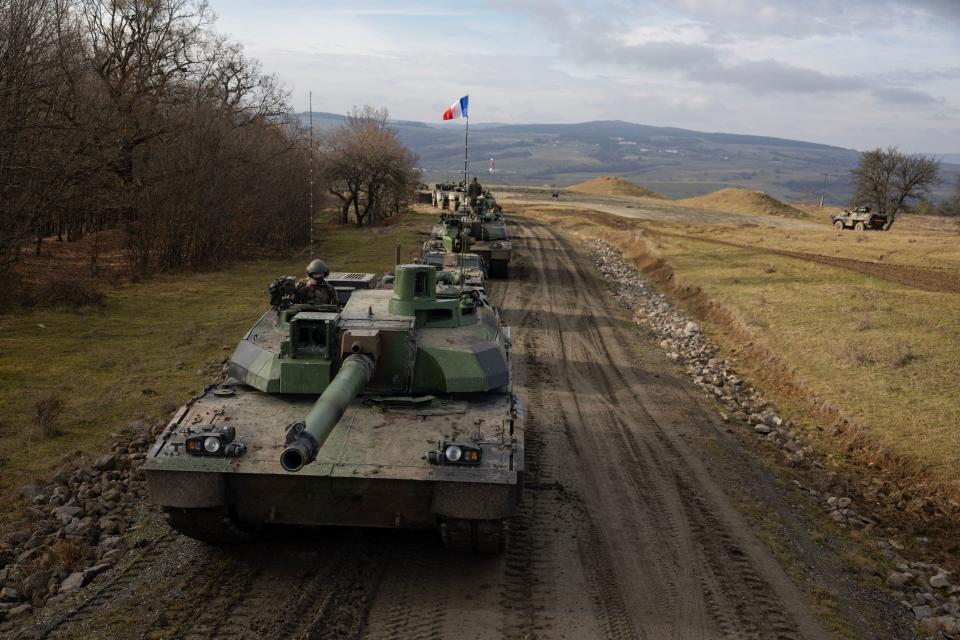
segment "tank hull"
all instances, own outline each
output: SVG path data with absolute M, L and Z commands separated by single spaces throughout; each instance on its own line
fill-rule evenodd
M 314 461 L 296 473 L 285 472 L 277 461 L 284 446 L 284 427 L 310 409 L 315 397 L 269 395 L 231 380 L 217 388 L 211 388 L 180 409 L 149 453 L 144 469 L 153 502 L 167 509 L 207 509 L 225 506 L 241 524 L 253 526 L 270 523 L 310 526 L 338 525 L 401 528 L 433 528 L 446 519 L 503 520 L 512 517 L 519 499 L 523 474 L 523 428 L 515 398 L 509 393 L 469 394 L 468 398 L 359 398 L 349 406 Z M 232 425 L 247 451 L 236 459 L 188 455 L 179 444 L 191 432 L 216 423 Z M 481 464 L 470 467 L 430 464 L 425 455 L 440 442 L 459 441 L 480 447 L 482 453 Z

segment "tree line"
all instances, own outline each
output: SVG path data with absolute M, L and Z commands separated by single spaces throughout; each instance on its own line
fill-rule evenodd
M 72 242 L 92 233 L 115 229 L 121 232 L 124 254 L 135 275 L 158 270 L 207 268 L 249 252 L 252 247 L 284 250 L 305 245 L 309 239 L 308 174 L 313 157 L 319 167 L 317 192 L 335 194 L 351 206 L 337 205 L 343 223 L 352 215 L 358 225 L 390 215 L 404 206 L 415 185 L 412 156 L 387 125 L 387 112 L 370 109 L 355 110 L 340 129 L 310 145 L 313 138 L 290 113 L 289 96 L 240 46 L 214 31 L 214 15 L 202 0 L 0 0 L 0 281 L 9 278 L 23 250 L 41 251 L 46 237 Z M 96 243 L 90 243 L 90 267 L 97 269 Z

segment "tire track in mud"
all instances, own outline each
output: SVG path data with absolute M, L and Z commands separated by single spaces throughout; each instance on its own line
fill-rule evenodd
M 509 294 L 501 293 L 500 300 L 517 298 L 516 288 L 529 305 L 508 320 L 518 328 L 519 339 L 515 352 L 522 358 L 517 377 L 526 399 L 525 495 L 514 524 L 510 547 L 507 552 L 506 585 L 501 603 L 506 613 L 505 636 L 509 638 L 529 638 L 552 637 L 570 632 L 569 621 L 556 601 L 558 597 L 557 578 L 562 566 L 577 558 L 579 578 L 589 597 L 592 610 L 581 613 L 581 634 L 572 636 L 616 639 L 632 637 L 623 603 L 613 578 L 615 573 L 598 530 L 575 487 L 577 482 L 569 476 L 570 467 L 564 453 L 574 451 L 565 414 L 556 396 L 557 386 L 556 373 L 544 359 L 554 354 L 543 354 L 544 335 L 557 331 L 539 299 L 551 285 L 540 261 L 527 271 L 521 284 L 511 282 Z M 531 263 L 545 251 L 540 237 L 523 233 L 522 248 Z M 567 273 L 560 270 L 561 286 L 569 281 Z
M 583 515 L 575 517 L 580 564 L 584 568 L 602 637 L 740 638 L 745 637 L 826 637 L 808 614 L 788 599 L 799 600 L 774 560 L 757 557 L 759 544 L 742 545 L 741 539 L 753 537 L 738 520 L 729 520 L 729 504 L 715 501 L 720 493 L 676 430 L 708 431 L 712 428 L 704 412 L 694 411 L 694 425 L 684 405 L 697 402 L 672 379 L 661 380 L 636 364 L 662 355 L 635 350 L 640 335 L 624 324 L 597 321 L 623 315 L 613 304 L 582 251 L 558 237 L 548 225 L 524 220 L 524 233 L 536 239 L 525 243 L 537 268 L 535 287 L 522 289 L 532 304 L 523 313 L 518 332 L 535 331 L 541 338 L 542 358 L 553 366 L 552 376 L 541 381 L 536 358 L 527 358 L 531 431 L 540 427 L 535 419 L 538 406 L 552 405 L 551 420 L 566 432 L 577 472 L 567 482 Z M 544 630 L 528 623 L 528 637 L 540 637 Z M 556 319 L 573 310 L 581 315 L 561 323 Z M 556 449 L 538 455 L 555 459 Z M 709 538 L 715 529 L 721 543 Z M 802 623 L 793 619 L 799 608 Z M 524 568 L 536 575 L 535 565 Z
M 442 640 L 450 595 L 442 587 L 444 574 L 450 570 L 447 558 L 436 552 L 436 540 L 420 537 L 403 546 L 388 559 L 382 591 L 397 596 L 383 598 L 374 603 L 363 637 L 372 640 Z M 411 600 L 415 594 L 417 603 L 424 603 L 432 609 L 431 614 L 425 614 L 424 607 L 411 607 Z

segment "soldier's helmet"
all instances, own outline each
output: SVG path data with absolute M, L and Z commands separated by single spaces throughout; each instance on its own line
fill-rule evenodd
M 323 261 L 319 259 L 315 259 L 310 262 L 306 269 L 307 275 L 313 277 L 318 276 L 325 278 L 330 274 L 330 270 L 327 264 Z

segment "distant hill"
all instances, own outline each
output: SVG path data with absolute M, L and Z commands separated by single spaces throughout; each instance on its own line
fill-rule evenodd
M 567 187 L 566 190 L 599 195 L 614 195 L 666 199 L 665 196 L 629 181 L 621 178 L 606 176 L 601 176 Z
M 634 182 L 672 198 L 698 196 L 730 186 L 763 191 L 782 200 L 815 202 L 819 199 L 827 173 L 826 202 L 834 205 L 847 204 L 852 194 L 850 171 L 859 160 L 859 151 L 830 145 L 763 136 L 700 132 L 672 127 L 658 127 L 619 121 L 599 121 L 570 124 L 470 124 L 470 172 L 481 176 L 484 185 L 510 184 L 564 187 L 602 176 L 615 176 Z M 463 170 L 463 121 L 429 123 L 401 121 L 392 122 L 404 143 L 417 153 L 427 183 L 458 178 Z M 345 119 L 342 115 L 314 112 L 314 125 L 320 129 L 337 125 Z M 950 165 L 942 191 L 945 198 L 960 167 Z M 494 158 L 495 172 L 488 174 L 488 161 Z M 306 122 L 308 114 L 299 115 Z
M 693 207 L 728 212 L 770 215 L 793 218 L 801 218 L 806 217 L 805 213 L 776 199 L 762 192 L 736 188 L 727 188 L 706 195 L 680 200 L 676 203 Z

